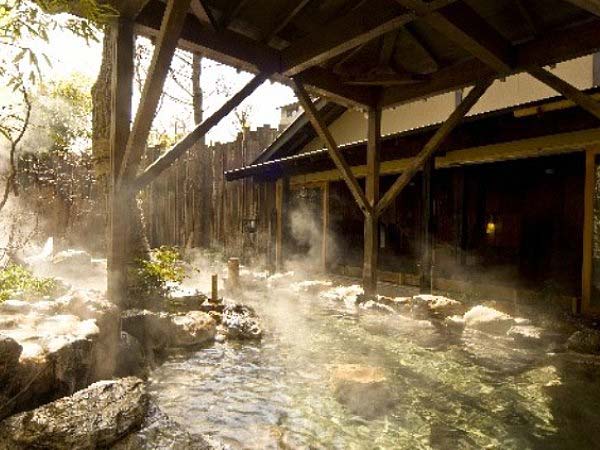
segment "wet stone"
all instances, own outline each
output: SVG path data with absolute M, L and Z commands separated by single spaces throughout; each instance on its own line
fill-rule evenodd
M 253 309 L 245 305 L 237 304 L 235 305 L 226 305 L 223 312 L 222 319 L 222 326 L 227 337 L 231 339 L 261 339 L 262 335 L 262 329 L 258 318 Z
M 600 332 L 593 330 L 580 330 L 572 334 L 567 341 L 566 345 L 568 350 L 580 353 L 589 354 L 600 354 Z
M 509 315 L 487 306 L 478 305 L 472 308 L 464 314 L 464 316 L 466 327 L 492 334 L 505 334 L 515 323 L 513 318 Z
M 65 397 L 31 411 L 20 413 L 6 419 L 0 423 L 0 438 L 5 450 L 23 450 L 33 448 L 42 448 L 50 450 L 65 450 L 69 449 L 88 450 L 108 447 L 141 425 L 148 410 L 148 397 L 142 380 L 133 377 L 116 380 L 97 382 L 69 397 Z

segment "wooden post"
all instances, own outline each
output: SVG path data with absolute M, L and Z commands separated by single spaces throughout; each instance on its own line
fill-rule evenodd
M 433 210 L 433 194 L 432 190 L 433 184 L 433 176 L 435 161 L 433 156 L 424 164 L 422 175 L 422 200 L 421 259 L 420 292 L 424 294 L 430 294 L 432 290 L 432 267 L 433 245 L 432 220 Z
M 218 294 L 218 275 L 216 274 L 212 274 L 211 279 L 211 302 L 216 303 L 217 303 L 219 299 Z
M 284 221 L 284 202 L 286 179 L 278 179 L 276 182 L 276 192 L 275 205 L 277 218 L 276 221 L 275 255 L 275 266 L 277 272 L 283 270 L 283 243 Z
M 600 150 L 600 148 L 590 148 L 586 150 L 585 174 L 584 195 L 584 212 L 583 235 L 583 251 L 582 274 L 582 297 L 581 312 L 584 314 L 591 312 L 592 306 L 593 259 L 594 215 L 594 206 L 596 178 L 596 155 Z
M 120 306 L 124 306 L 127 292 L 127 220 L 128 216 L 126 208 L 128 191 L 126 187 L 117 188 L 117 183 L 119 171 L 122 164 L 129 135 L 132 110 L 131 104 L 132 100 L 134 63 L 134 35 L 133 22 L 126 18 L 120 17 L 110 27 L 113 63 L 111 86 L 110 151 L 111 170 L 109 199 L 110 203 L 109 214 L 108 266 L 107 293 L 110 301 Z
M 377 107 L 368 109 L 368 118 L 367 155 L 366 196 L 370 208 L 365 215 L 364 230 L 364 251 L 363 274 L 363 285 L 365 296 L 370 297 L 377 295 L 377 277 L 379 246 L 379 223 L 378 216 L 374 214 L 375 207 L 378 203 L 379 199 L 379 189 L 381 126 L 381 109 Z
M 321 264 L 323 272 L 327 273 L 328 267 L 328 255 L 329 250 L 328 246 L 329 234 L 329 225 L 330 221 L 329 212 L 329 206 L 330 186 L 329 182 L 325 182 L 321 188 L 322 200 L 322 236 L 321 259 Z

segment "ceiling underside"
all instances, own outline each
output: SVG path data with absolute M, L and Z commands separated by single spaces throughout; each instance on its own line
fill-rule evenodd
M 193 0 L 181 37 L 181 45 L 190 49 L 204 51 L 206 55 L 246 70 L 269 72 L 275 80 L 286 82 L 292 77 L 312 88 L 318 93 L 345 105 L 372 106 L 379 104 L 390 106 L 468 86 L 483 78 L 503 76 L 525 70 L 529 67 L 552 64 L 600 50 L 600 0 L 255 0 Z M 157 34 L 166 5 L 161 0 L 149 0 L 136 19 L 140 33 Z

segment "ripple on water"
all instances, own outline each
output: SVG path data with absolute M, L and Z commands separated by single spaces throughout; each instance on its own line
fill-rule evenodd
M 310 292 L 294 292 L 287 297 L 282 289 L 278 290 L 274 295 L 261 295 L 261 302 L 251 302 L 263 318 L 267 332 L 261 344 L 225 342 L 187 354 L 175 354 L 152 375 L 151 389 L 164 411 L 194 432 L 213 435 L 236 448 L 266 449 L 271 448 L 330 448 L 349 449 L 382 448 L 432 449 L 513 448 L 591 448 L 600 435 L 595 425 L 600 418 L 596 405 L 600 402 L 599 365 L 575 363 L 564 356 L 549 357 L 540 349 L 514 348 L 513 340 L 468 330 L 461 337 L 449 339 L 428 321 L 416 321 L 409 318 L 354 311 L 345 303 L 319 297 Z M 330 380 L 332 367 L 341 364 L 360 364 L 384 368 L 391 392 L 400 400 L 385 415 L 369 420 L 351 413 L 334 398 Z

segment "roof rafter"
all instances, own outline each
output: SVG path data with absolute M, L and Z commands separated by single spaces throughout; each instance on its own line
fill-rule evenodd
M 292 76 L 308 68 L 319 64 L 338 55 L 400 27 L 416 19 L 418 15 L 412 11 L 400 13 L 384 5 L 379 7 L 372 2 L 368 2 L 353 10 L 345 16 L 330 23 L 327 27 L 298 40 L 282 51 L 282 72 L 288 76 Z M 435 0 L 426 5 L 426 10 L 430 12 L 452 3 L 455 0 Z
M 493 68 L 499 73 L 506 73 L 511 71 L 514 64 L 514 52 L 511 44 L 506 40 L 471 8 L 461 0 L 434 12 L 428 11 L 427 4 L 420 0 L 396 0 L 400 5 L 421 15 L 427 24 L 450 39 L 476 57 Z
M 595 15 L 600 17 L 600 0 L 565 0 L 568 2 Z
M 536 39 L 515 46 L 516 62 L 515 68 L 512 73 L 527 71 L 529 67 L 543 66 L 593 53 L 600 49 L 600 20 L 594 20 L 560 31 L 552 31 Z M 389 106 L 431 96 L 472 85 L 479 79 L 493 76 L 497 73 L 491 68 L 477 59 L 471 59 L 449 67 L 445 68 L 431 75 L 429 82 L 410 86 L 394 87 L 386 89 L 383 94 L 383 105 Z
M 209 23 L 214 30 L 218 29 L 217 23 L 213 15 L 211 10 L 204 5 L 204 0 L 191 0 L 190 7 L 193 13 L 201 22 L 205 22 Z
M 263 38 L 263 42 L 267 43 L 275 36 L 283 30 L 304 7 L 308 4 L 310 0 L 296 0 L 277 16 L 272 26 L 267 33 L 266 32 Z

